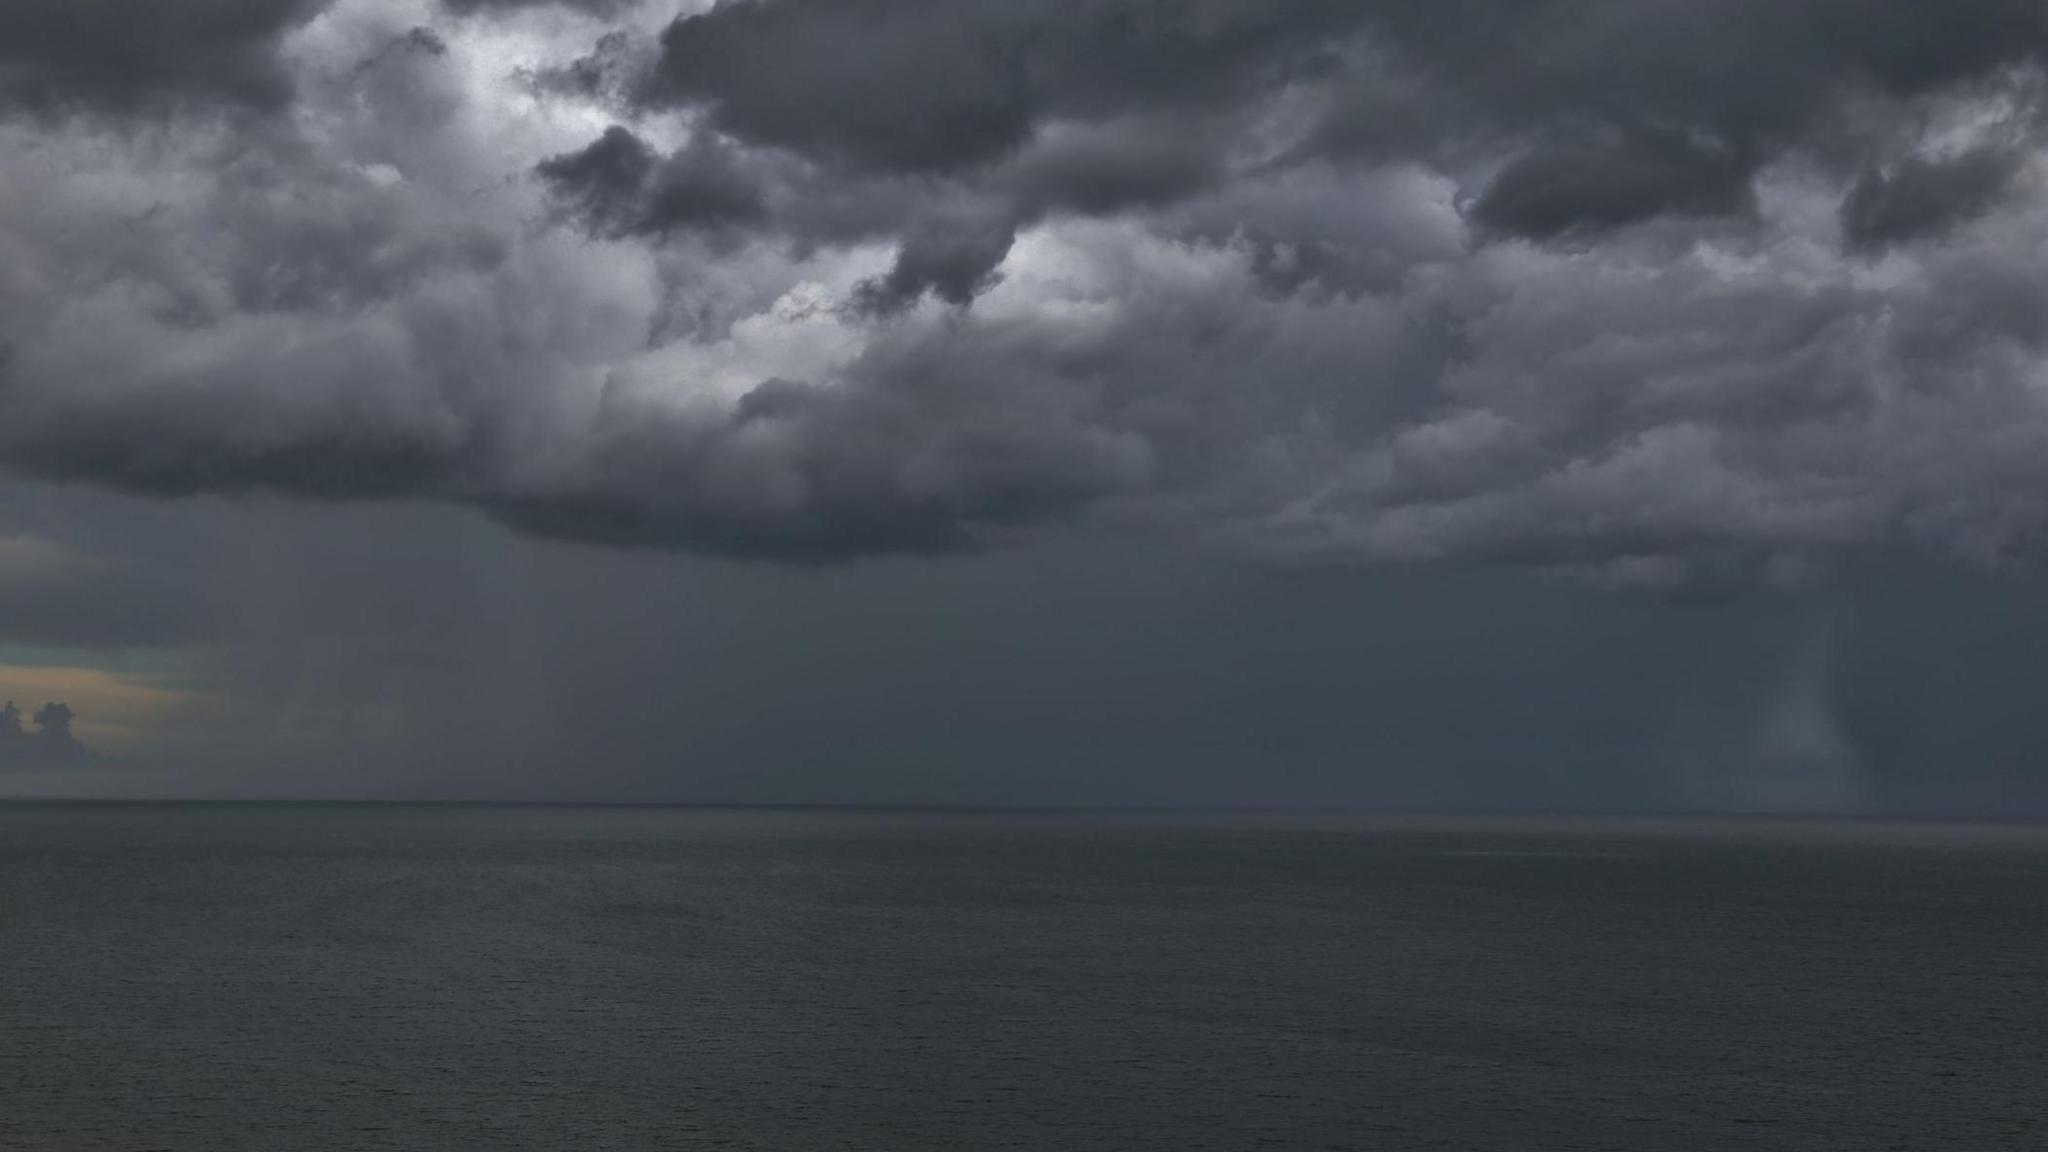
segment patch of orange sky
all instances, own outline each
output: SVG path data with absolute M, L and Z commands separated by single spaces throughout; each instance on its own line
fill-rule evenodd
M 155 733 L 201 702 L 196 694 L 142 678 L 91 667 L 0 664 L 0 703 L 11 698 L 27 714 L 49 702 L 65 702 L 78 714 L 72 730 L 81 741 L 97 752 L 118 755 L 143 749 L 151 745 Z

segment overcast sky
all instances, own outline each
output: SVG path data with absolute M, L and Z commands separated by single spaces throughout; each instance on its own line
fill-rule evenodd
M 1286 804 L 2048 815 L 2048 584 L 2048 166 L 2041 160 L 2048 6 L 2029 0 L 253 0 L 249 0 L 0 0 L 0 699 L 70 702 L 87 755 L 55 762 L 0 732 L 0 795 L 330 795 L 751 801 Z

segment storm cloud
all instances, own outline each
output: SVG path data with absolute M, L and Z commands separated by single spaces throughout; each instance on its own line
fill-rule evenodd
M 183 0 L 146 6 L 0 1 L 0 462 L 22 474 L 163 496 L 262 491 L 325 501 L 420 500 L 458 504 L 545 536 L 795 561 L 973 550 L 1065 524 L 1162 535 L 1290 563 L 1473 562 L 1664 586 L 1800 582 L 1845 560 L 1916 550 L 1993 566 L 2032 559 L 2048 540 L 2048 400 L 2043 399 L 2048 201 L 2038 160 L 2048 11 L 2020 0 L 1721 0 L 1707 5 L 1650 0 L 1203 0 L 739 0 L 673 9 L 631 0 Z
M 1842 210 L 1844 231 L 1852 244 L 1875 249 L 1938 234 L 1990 210 L 2024 165 L 2024 157 L 1999 150 L 1978 150 L 1939 160 L 1908 158 L 1889 172 L 1873 170 L 1862 177 L 1844 200 Z
M 0 5 L 0 107 L 57 113 L 82 109 L 130 114 L 157 112 L 175 104 L 228 104 L 273 109 L 292 96 L 292 75 L 277 55 L 282 37 L 323 10 L 329 0 L 175 0 L 139 5 L 113 0 L 8 0 Z

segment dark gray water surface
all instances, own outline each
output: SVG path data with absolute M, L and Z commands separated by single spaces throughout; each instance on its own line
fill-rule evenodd
M 2032 834 L 1821 826 L 1432 825 L 1068 816 L 429 807 L 0 805 L 0 1147 L 27 1149 L 1255 1149 L 2048 1149 L 2048 840 Z

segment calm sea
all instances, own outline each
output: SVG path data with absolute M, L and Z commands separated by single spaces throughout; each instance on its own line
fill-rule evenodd
M 1785 824 L 1458 824 L 1104 816 L 396 806 L 0 806 L 0 1148 L 41 1150 L 580 1149 L 1224 1149 L 2048 1149 L 2048 837 L 2036 833 Z

